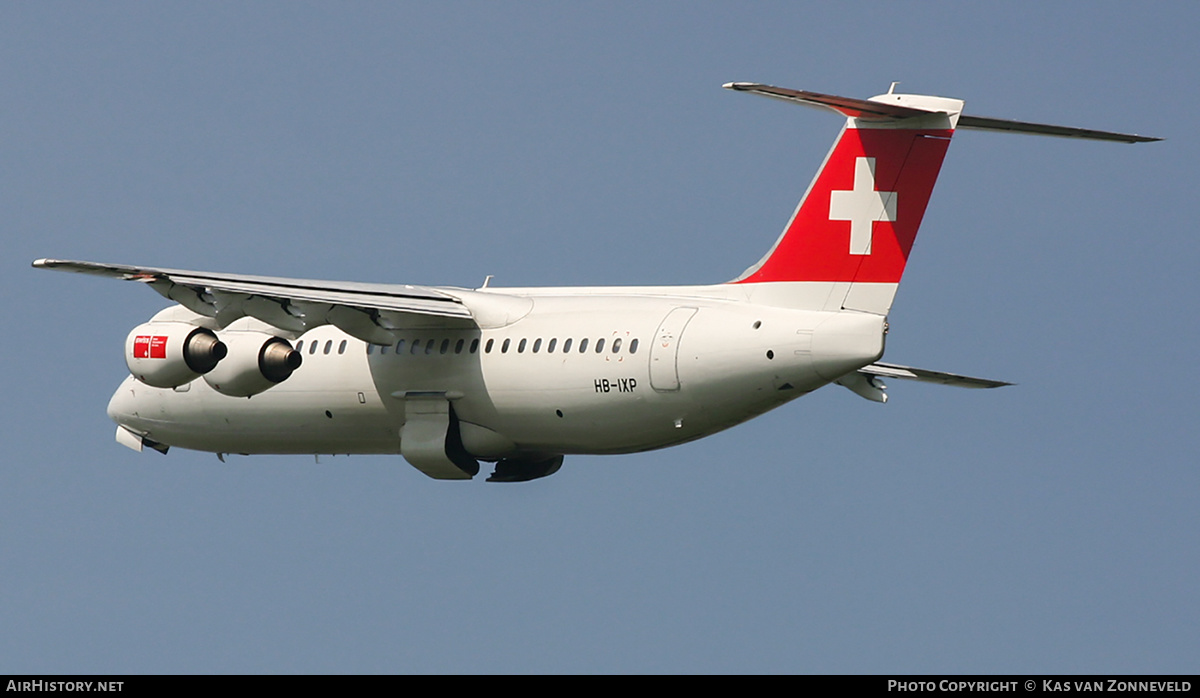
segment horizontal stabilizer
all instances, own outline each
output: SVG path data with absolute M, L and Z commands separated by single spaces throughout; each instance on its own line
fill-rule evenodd
M 885 363 L 875 363 L 857 370 L 862 374 L 934 383 L 966 388 L 993 388 L 1013 385 L 1013 383 L 995 380 L 979 378 Z
M 760 95 L 807 106 L 822 107 L 832 109 L 848 117 L 872 119 L 899 119 L 936 113 L 921 109 L 854 98 L 843 97 L 814 92 L 784 88 L 764 84 L 740 83 L 725 83 L 724 88 Z
M 884 102 L 891 96 L 891 92 L 867 100 L 829 95 L 821 93 L 783 88 L 764 84 L 735 82 L 723 85 L 728 89 L 769 97 L 807 106 L 822 107 L 832 109 L 848 117 L 872 121 L 876 120 L 889 121 L 943 112 Z M 1133 143 L 1158 141 L 1163 139 L 1132 134 L 985 117 L 970 116 L 964 114 L 957 119 L 957 127 L 962 129 L 1000 131 L 1037 135 Z
M 962 115 L 957 123 L 960 129 L 1003 131 L 1026 134 L 1132 143 L 1161 141 L 1160 138 L 1072 127 L 1068 127 L 1011 120 Z

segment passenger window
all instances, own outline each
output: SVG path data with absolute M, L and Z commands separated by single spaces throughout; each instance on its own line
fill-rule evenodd
M 479 338 L 474 338 L 470 346 L 469 352 L 472 354 L 478 353 L 477 352 L 479 344 Z
M 526 347 L 527 341 L 524 337 L 520 341 L 517 349 L 518 353 L 523 353 Z
M 414 339 L 411 346 L 410 353 L 414 355 L 418 353 L 420 343 L 420 339 Z
M 338 354 L 341 355 L 345 353 L 347 346 L 347 340 L 342 340 L 339 345 Z
M 439 353 L 444 354 L 448 352 L 450 341 L 449 339 L 445 339 L 441 342 Z
M 490 337 L 485 346 L 485 353 L 491 353 L 494 343 L 494 339 Z
M 432 340 L 427 340 L 424 354 L 428 355 L 432 354 L 436 340 L 430 339 Z
M 459 338 L 456 342 L 454 352 L 456 354 L 461 354 L 464 346 L 464 339 Z
M 547 353 L 553 353 L 555 349 L 557 342 L 557 338 L 552 338 L 549 342 L 547 348 Z
M 587 349 L 588 345 L 588 338 L 583 338 L 580 343 L 579 352 L 581 353 L 585 353 Z
M 501 353 L 507 353 L 510 345 L 510 339 L 506 338 L 503 342 L 501 349 Z
M 310 343 L 309 350 L 309 355 L 315 355 L 318 347 L 318 343 L 315 339 Z
M 630 341 L 629 352 L 631 354 L 635 354 L 637 350 L 638 346 L 638 339 L 635 338 Z
M 374 345 L 370 343 L 366 343 L 366 354 L 368 355 L 372 355 L 374 351 Z
M 595 351 L 597 353 L 602 353 L 605 342 L 605 338 L 601 338 L 597 340 Z
M 534 342 L 532 349 L 532 353 L 538 353 L 540 349 L 542 342 L 542 338 L 537 338 Z
M 618 353 L 620 349 L 622 341 L 621 338 L 615 338 L 612 347 L 612 353 Z
M 571 348 L 572 340 L 573 339 L 569 338 L 564 341 L 563 348 L 563 353 L 569 353 Z
M 324 347 L 323 353 L 326 355 L 330 354 L 332 347 L 332 340 L 327 340 Z
M 301 340 L 296 343 L 295 348 L 297 352 L 301 353 L 303 352 L 304 340 Z
M 404 348 L 405 340 L 400 338 L 396 345 L 395 353 L 398 355 L 402 353 Z

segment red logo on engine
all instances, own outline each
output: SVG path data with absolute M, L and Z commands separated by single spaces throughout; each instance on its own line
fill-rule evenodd
M 133 352 L 133 357 L 140 359 L 150 358 L 153 359 L 166 359 L 166 354 L 167 336 L 137 336 L 134 341 Z

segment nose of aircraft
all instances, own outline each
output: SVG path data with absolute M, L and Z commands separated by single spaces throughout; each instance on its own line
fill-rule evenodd
M 118 425 L 126 425 L 137 416 L 136 395 L 133 376 L 128 376 L 114 393 L 107 406 L 107 415 Z

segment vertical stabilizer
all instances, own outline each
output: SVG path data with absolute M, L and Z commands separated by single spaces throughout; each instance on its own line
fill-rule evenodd
M 847 116 L 847 122 L 783 232 L 767 255 L 732 283 L 763 285 L 752 293 L 819 310 L 856 310 L 887 315 L 901 278 L 963 104 L 960 100 L 918 95 L 886 94 L 865 101 L 757 85 L 735 84 L 730 87 L 800 103 L 833 109 Z

